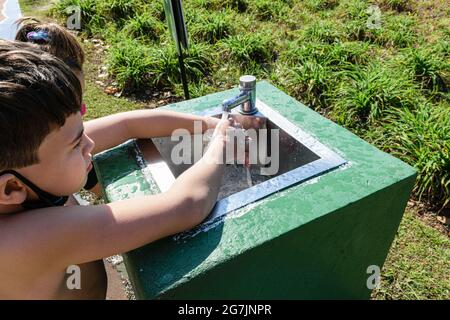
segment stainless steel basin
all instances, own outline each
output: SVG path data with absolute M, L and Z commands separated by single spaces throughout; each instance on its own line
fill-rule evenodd
M 222 217 L 226 214 L 288 187 L 321 175 L 346 163 L 344 159 L 332 150 L 307 133 L 261 101 L 257 100 L 256 105 L 261 115 L 267 118 L 267 135 L 269 139 L 267 145 L 269 159 L 272 155 L 270 138 L 272 130 L 278 129 L 279 143 L 278 171 L 270 175 L 263 174 L 260 169 L 270 167 L 271 163 L 264 165 L 251 165 L 249 178 L 245 166 L 235 164 L 227 165 L 225 174 L 216 205 L 207 221 L 207 223 Z M 175 179 L 193 164 L 176 164 L 171 161 L 171 154 L 178 141 L 171 141 L 171 137 L 164 137 L 145 140 L 139 140 L 137 143 L 144 160 L 142 165 L 146 170 L 162 192 L 168 189 Z M 201 111 L 200 115 L 220 116 L 221 108 L 217 107 Z M 204 145 L 208 143 L 197 140 Z M 190 163 L 196 163 L 193 158 Z M 193 136 L 192 141 L 197 141 Z

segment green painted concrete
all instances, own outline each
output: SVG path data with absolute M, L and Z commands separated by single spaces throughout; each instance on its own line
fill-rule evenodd
M 94 158 L 94 165 L 107 202 L 117 201 L 139 196 L 150 195 L 160 192 L 159 188 L 151 179 L 147 179 L 136 160 L 138 153 L 134 141 L 128 141 L 128 142 L 97 155 Z
M 370 298 L 370 290 L 366 287 L 368 265 L 382 266 L 394 237 L 414 183 L 416 172 L 412 167 L 370 145 L 347 130 L 328 120 L 263 80 L 256 85 L 258 98 L 346 159 L 350 164 L 347 168 L 334 170 L 311 182 L 302 183 L 272 195 L 238 211 L 246 212 L 192 238 L 176 241 L 169 237 L 125 254 L 125 263 L 138 298 L 145 299 L 267 299 L 311 299 L 342 298 L 365 299 Z M 134 143 L 129 143 L 96 157 L 96 165 L 108 202 L 141 195 L 159 192 L 153 183 L 147 181 L 136 163 Z M 236 93 L 236 89 L 166 106 L 170 110 L 193 112 L 219 105 L 222 100 Z

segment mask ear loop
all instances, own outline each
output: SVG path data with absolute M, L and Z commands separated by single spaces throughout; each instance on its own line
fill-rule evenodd
M 56 196 L 42 190 L 26 178 L 17 172 L 13 170 L 8 170 L 0 172 L 0 175 L 8 174 L 12 174 L 17 178 L 20 180 L 36 193 L 41 200 L 45 202 L 50 206 L 63 206 L 66 202 L 68 198 L 68 196 Z M 43 206 L 35 206 L 31 205 L 27 207 L 30 208 L 39 208 Z M 31 201 L 30 204 L 32 203 Z

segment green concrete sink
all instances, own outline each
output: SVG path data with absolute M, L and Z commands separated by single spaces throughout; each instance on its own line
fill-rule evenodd
M 137 296 L 141 299 L 323 299 L 368 299 L 372 290 L 367 285 L 369 265 L 382 267 L 398 227 L 415 180 L 416 172 L 412 167 L 372 146 L 342 127 L 326 119 L 263 80 L 257 84 L 258 109 L 269 118 L 268 129 L 280 127 L 282 146 L 279 173 L 260 180 L 253 174 L 253 187 L 241 183 L 242 187 L 223 193 L 209 219 L 200 226 L 188 232 L 166 238 L 124 254 L 125 263 Z M 95 156 L 94 162 L 108 202 L 157 193 L 169 188 L 174 178 L 188 167 L 175 167 L 164 154 L 171 148 L 166 144 L 158 149 L 158 139 L 131 141 Z M 163 107 L 181 112 L 217 114 L 211 106 L 217 106 L 225 99 L 236 95 L 238 89 L 234 89 Z M 237 184 L 242 175 L 238 173 L 232 185 Z

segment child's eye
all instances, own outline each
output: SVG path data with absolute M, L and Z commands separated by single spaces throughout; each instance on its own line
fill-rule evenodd
M 82 141 L 82 139 L 80 139 L 80 140 L 74 147 L 74 149 L 78 149 L 81 145 Z

